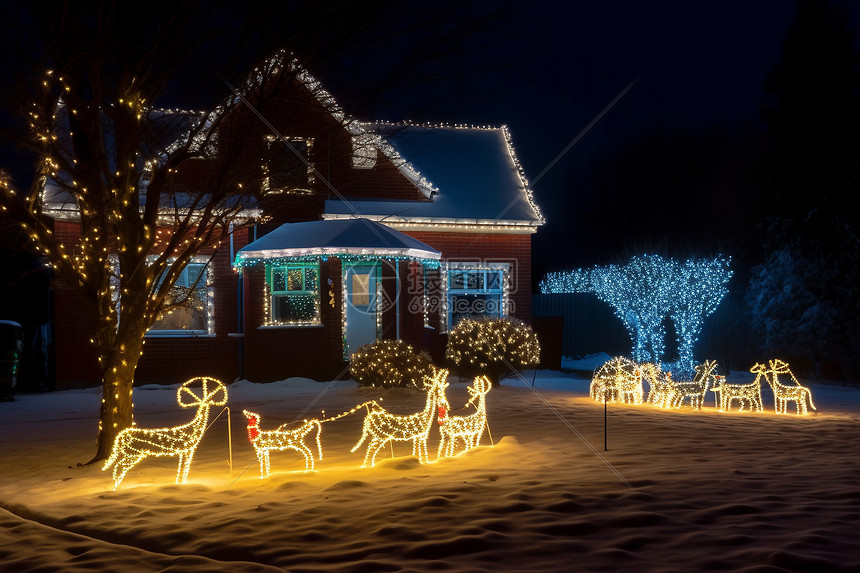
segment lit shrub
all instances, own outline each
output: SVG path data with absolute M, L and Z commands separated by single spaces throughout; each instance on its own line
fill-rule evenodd
M 462 376 L 471 378 L 482 374 L 488 376 L 495 387 L 505 374 L 529 367 L 537 366 L 539 362 L 540 347 L 537 335 L 529 326 L 518 320 L 510 318 L 485 318 L 476 320 L 467 318 L 461 321 L 450 331 L 446 351 L 446 361 L 454 372 Z
M 435 370 L 432 360 L 427 353 L 423 352 L 416 354 L 411 346 L 402 340 L 378 340 L 372 343 L 361 346 L 352 356 L 350 367 L 350 374 L 359 386 L 392 387 L 411 387 L 424 388 L 424 377 L 432 377 Z

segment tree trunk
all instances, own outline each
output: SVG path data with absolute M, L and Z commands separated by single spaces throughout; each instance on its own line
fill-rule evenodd
M 133 388 L 134 374 L 140 358 L 143 339 L 142 333 L 138 338 L 126 336 L 127 341 L 117 338 L 116 347 L 102 354 L 103 374 L 103 397 L 101 405 L 99 429 L 96 454 L 87 464 L 92 464 L 108 458 L 115 440 L 119 432 L 133 425 Z

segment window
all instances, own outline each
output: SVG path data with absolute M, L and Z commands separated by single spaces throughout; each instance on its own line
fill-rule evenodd
M 314 183 L 313 170 L 313 165 L 310 161 L 310 155 L 313 145 L 313 138 L 293 138 L 279 139 L 271 136 L 266 138 L 267 154 L 262 163 L 263 176 L 262 191 L 271 194 L 294 194 L 305 195 L 313 193 L 310 187 Z
M 447 273 L 448 281 L 448 322 L 449 328 L 454 326 L 461 318 L 488 316 L 498 317 L 506 314 L 505 308 L 507 301 L 505 285 L 507 271 L 508 267 L 507 263 L 485 264 L 478 266 L 470 266 L 461 263 L 449 264 Z
M 318 263 L 297 263 L 281 266 L 272 266 L 267 268 L 267 283 L 269 291 L 270 305 L 268 316 L 268 325 L 305 324 L 320 324 L 320 310 L 319 267 Z
M 165 300 L 165 310 L 148 331 L 147 335 L 204 334 L 213 334 L 212 316 L 211 297 L 212 292 L 209 283 L 209 275 L 207 263 L 198 259 L 187 264 Z

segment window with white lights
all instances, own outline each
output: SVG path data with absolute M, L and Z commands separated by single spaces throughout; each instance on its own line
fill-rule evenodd
M 201 335 L 212 334 L 212 308 L 213 290 L 210 284 L 207 260 L 196 258 L 185 266 L 166 298 L 163 312 L 147 332 L 147 335 Z
M 449 263 L 447 271 L 447 309 L 448 327 L 453 328 L 462 318 L 499 317 L 507 314 L 505 308 L 507 302 L 506 287 L 507 276 L 509 267 L 508 263 L 486 263 L 478 265 L 472 265 L 460 263 Z
M 269 295 L 268 325 L 305 325 L 320 324 L 320 302 L 319 269 L 318 263 L 297 263 L 284 265 L 267 267 L 267 284 Z
M 266 136 L 267 153 L 262 162 L 263 179 L 262 184 L 262 190 L 269 194 L 292 194 L 305 195 L 313 193 L 311 186 L 314 182 L 313 165 L 310 161 L 310 157 L 313 144 L 313 138 L 278 138 L 271 136 Z

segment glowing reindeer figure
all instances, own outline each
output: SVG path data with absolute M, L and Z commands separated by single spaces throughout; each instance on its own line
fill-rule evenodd
M 438 408 L 442 407 L 447 411 L 449 405 L 445 396 L 445 391 L 448 386 L 447 377 L 449 371 L 442 369 L 437 371 L 429 383 L 425 380 L 425 388 L 427 392 L 425 407 L 422 411 L 409 415 L 396 415 L 390 413 L 374 402 L 373 408 L 366 416 L 363 423 L 362 435 L 351 451 L 356 451 L 367 439 L 369 441 L 362 467 L 373 466 L 378 452 L 385 444 L 393 441 L 413 441 L 413 455 L 417 456 L 420 463 L 428 463 L 427 441 Z
M 760 379 L 763 373 L 759 372 L 754 381 L 747 384 L 731 384 L 727 383 L 724 376 L 715 376 L 715 384 L 710 390 L 719 394 L 719 411 L 726 412 L 731 410 L 731 406 L 733 401 L 737 400 L 739 405 L 739 411 L 743 410 L 745 404 L 748 405 L 750 410 L 755 412 L 759 412 L 763 411 L 763 406 Z
M 168 428 L 152 429 L 133 427 L 125 429 L 118 434 L 109 457 L 102 468 L 103 471 L 113 466 L 114 489 L 116 490 L 129 470 L 148 456 L 175 456 L 179 457 L 176 484 L 185 484 L 194 454 L 208 426 L 209 410 L 212 405 L 221 406 L 227 403 L 227 389 L 219 380 L 206 377 L 199 377 L 188 380 L 180 386 L 177 392 L 177 402 L 181 407 L 186 408 L 197 406 L 198 410 L 194 418 L 187 424 Z M 200 385 L 200 394 L 195 394 L 195 388 Z
M 787 414 L 787 404 L 790 400 L 795 402 L 797 415 L 808 415 L 806 401 L 809 400 L 809 405 L 813 410 L 817 409 L 813 403 L 810 389 L 801 385 L 791 371 L 787 363 L 778 359 L 768 361 L 771 368 L 765 369 L 764 365 L 755 364 L 750 371 L 763 374 L 773 390 L 775 411 L 778 414 Z M 780 382 L 778 378 L 779 374 L 789 374 L 795 385 L 787 385 Z
M 487 423 L 486 402 L 486 396 L 491 388 L 491 381 L 485 376 L 479 376 L 474 381 L 472 386 L 466 387 L 472 398 L 467 402 L 466 407 L 478 402 L 476 412 L 466 416 L 448 416 L 446 410 L 439 409 L 439 418 L 441 439 L 436 457 L 448 457 L 453 455 L 456 439 L 463 439 L 465 446 L 464 452 L 478 446 Z
M 704 402 L 704 398 L 713 377 L 712 372 L 716 369 L 717 363 L 713 361 L 707 361 L 695 367 L 696 373 L 692 381 L 673 381 L 667 372 L 667 379 L 674 394 L 671 399 L 670 406 L 674 408 L 680 408 L 686 398 L 690 399 L 691 407 L 695 410 L 701 410 Z
M 320 439 L 321 429 L 321 423 L 318 419 L 304 420 L 301 426 L 289 431 L 286 423 L 273 430 L 264 431 L 260 429 L 260 415 L 243 409 L 243 413 L 248 420 L 247 430 L 249 439 L 254 449 L 260 465 L 261 478 L 268 477 L 270 473 L 270 452 L 291 449 L 303 454 L 305 463 L 305 472 L 314 471 L 314 456 L 311 450 L 305 443 L 305 437 L 316 429 L 316 443 L 319 460 L 322 460 L 322 447 Z
M 640 377 L 649 383 L 649 392 L 646 401 L 650 404 L 661 408 L 665 408 L 669 407 L 675 395 L 675 391 L 671 379 L 671 373 L 667 372 L 663 373 L 660 364 L 648 363 L 639 365 Z
M 620 402 L 636 404 L 641 404 L 643 400 L 643 394 L 641 374 L 634 362 L 624 357 L 615 357 L 605 363 L 595 371 L 590 388 L 590 397 L 596 402 Z

